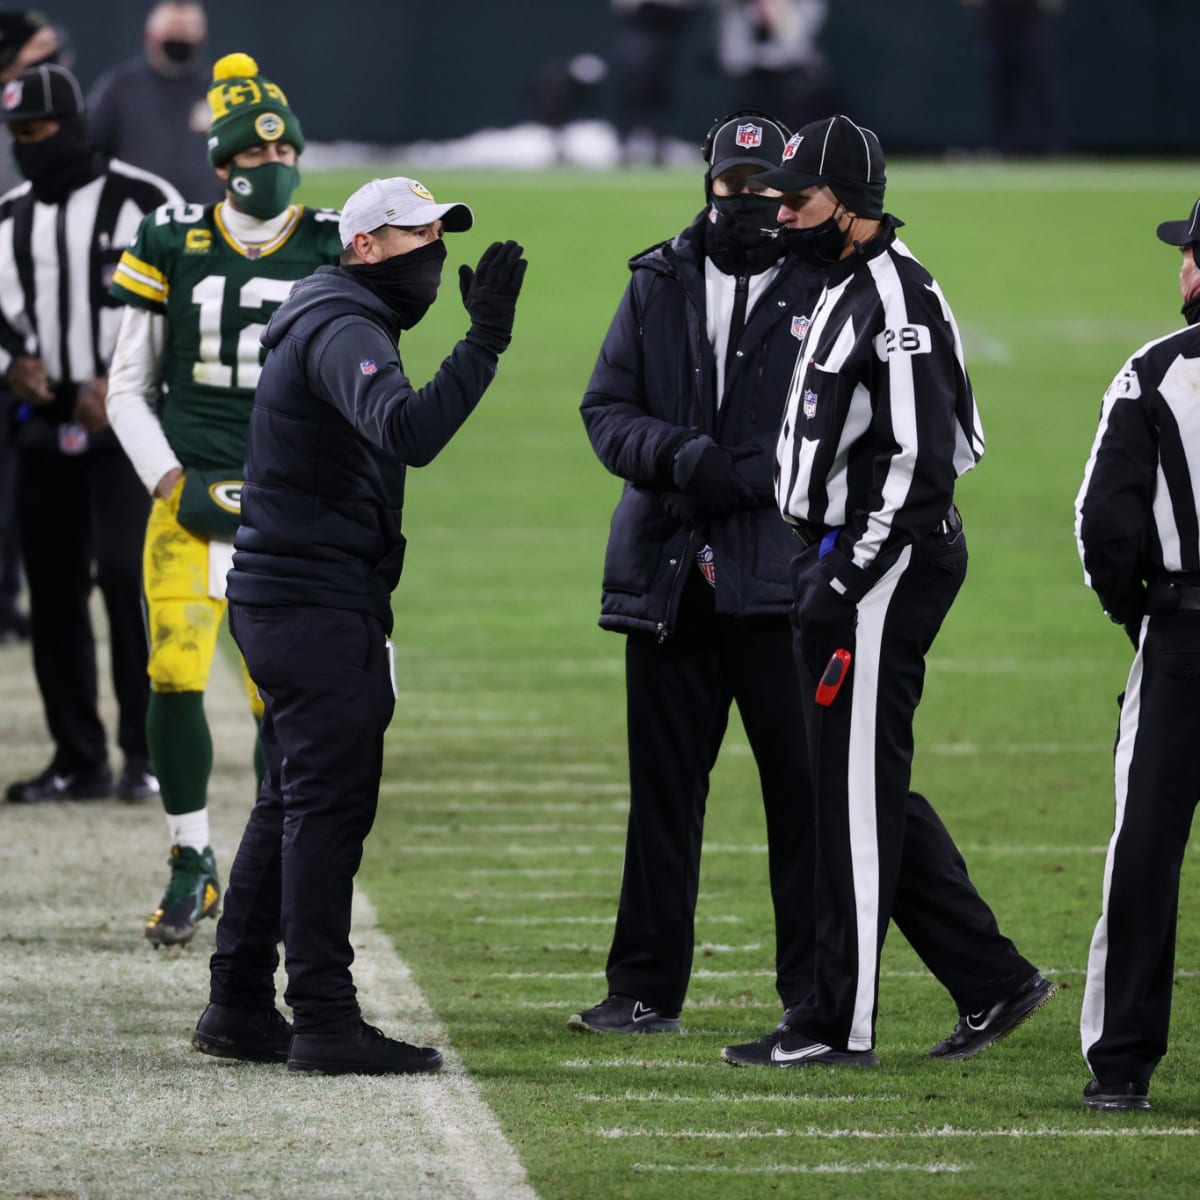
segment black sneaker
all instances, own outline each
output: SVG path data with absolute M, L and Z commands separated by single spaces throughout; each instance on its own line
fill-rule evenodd
M 581 1032 L 620 1033 L 644 1033 L 683 1032 L 678 1011 L 672 1014 L 663 1012 L 634 998 L 612 993 L 602 1002 L 588 1009 L 570 1016 L 567 1023 L 570 1029 Z
M 872 1050 L 858 1051 L 840 1050 L 808 1038 L 794 1030 L 785 1019 L 774 1030 L 754 1042 L 726 1047 L 721 1052 L 722 1060 L 734 1066 L 748 1066 L 802 1067 L 815 1064 L 867 1067 L 877 1065 L 879 1060 Z
M 190 1042 L 197 1051 L 217 1057 L 262 1063 L 284 1062 L 288 1059 L 292 1027 L 275 1008 L 259 1011 L 246 1011 L 210 1002 L 200 1018 Z
M 1147 1111 L 1151 1109 L 1147 1086 L 1136 1082 L 1110 1083 L 1103 1083 L 1093 1078 L 1085 1087 L 1082 1101 L 1085 1106 L 1096 1110 L 1111 1111 Z
M 980 1012 L 962 1015 L 949 1037 L 938 1043 L 929 1050 L 929 1056 L 946 1060 L 959 1060 L 971 1057 L 1003 1038 L 1049 1001 L 1057 992 L 1057 986 L 1036 972 L 1008 997 Z
M 71 772 L 59 772 L 53 764 L 32 779 L 11 783 L 5 792 L 8 803 L 41 803 L 68 800 L 92 800 L 109 798 L 113 793 L 114 784 L 110 767 L 106 763 L 99 766 Z
M 116 794 L 119 799 L 129 802 L 138 802 L 147 800 L 158 796 L 160 792 L 159 782 L 150 763 L 146 758 L 127 758 L 116 785 Z
M 355 1030 L 334 1034 L 311 1034 L 297 1033 L 293 1035 L 287 1060 L 287 1069 L 292 1072 L 311 1072 L 329 1075 L 351 1074 L 372 1075 L 422 1073 L 435 1072 L 442 1066 L 443 1059 L 439 1050 L 413 1046 L 405 1042 L 388 1038 L 379 1029 L 362 1022 Z

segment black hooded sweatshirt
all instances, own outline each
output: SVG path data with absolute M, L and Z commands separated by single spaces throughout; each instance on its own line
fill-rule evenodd
M 396 322 L 389 309 L 343 267 L 325 266 L 298 283 L 270 321 L 261 341 L 268 349 L 249 424 L 241 520 L 226 592 L 231 603 L 256 606 L 316 606 L 367 612 L 392 630 L 391 593 L 400 578 L 406 544 L 401 525 L 406 466 L 427 465 L 468 418 L 495 374 L 498 357 L 468 333 L 454 348 L 429 384 L 416 390 L 405 374 L 398 352 Z

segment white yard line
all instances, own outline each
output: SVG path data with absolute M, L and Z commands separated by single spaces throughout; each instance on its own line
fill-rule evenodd
M 582 1094 L 576 1096 L 577 1101 L 591 1103 L 620 1103 L 633 1102 L 662 1103 L 700 1103 L 761 1104 L 775 1102 L 791 1104 L 808 1102 L 823 1104 L 900 1102 L 903 1098 L 898 1094 L 873 1096 L 860 1094 L 837 1096 L 813 1094 L 777 1094 L 761 1093 L 737 1094 L 714 1092 L 699 1096 L 689 1096 L 653 1090 L 644 1093 L 628 1089 L 619 1095 Z
M 811 1126 L 805 1129 L 779 1128 L 771 1130 L 687 1130 L 602 1128 L 592 1131 L 595 1137 L 612 1140 L 643 1138 L 714 1140 L 809 1139 L 828 1140 L 929 1140 L 952 1139 L 1063 1139 L 1084 1138 L 1195 1137 L 1200 1131 L 1200 1127 L 1183 1127 L 1151 1128 L 1127 1126 L 1100 1128 L 963 1129 L 950 1126 L 913 1130 L 820 1129 Z
M 168 1196 L 175 1200 L 231 1195 L 247 1200 L 319 1196 L 324 1200 L 536 1200 L 524 1170 L 409 972 L 379 928 L 365 894 L 356 896 L 354 970 L 367 1019 L 397 1035 L 443 1048 L 447 1066 L 436 1077 L 377 1079 L 289 1075 L 283 1067 L 234 1064 L 196 1054 L 189 1046 L 190 1033 L 207 997 L 207 966 L 215 924 L 206 920 L 190 949 L 154 953 L 141 931 L 166 881 L 167 838 L 160 805 L 106 802 L 0 807 L 0 1125 L 4 1126 L 0 1196 L 85 1196 L 90 1200 L 127 1200 L 132 1196 Z M 206 705 L 214 736 L 215 761 L 209 801 L 214 847 L 222 874 L 230 863 L 251 801 L 250 722 L 239 683 L 227 663 L 217 662 Z M 26 646 L 0 645 L 0 759 L 4 782 L 38 771 L 50 757 Z
M 853 1163 L 778 1164 L 746 1166 L 729 1166 L 710 1164 L 688 1164 L 682 1165 L 633 1163 L 630 1170 L 642 1173 L 737 1175 L 847 1175 L 899 1173 L 938 1174 L 958 1174 L 972 1169 L 970 1165 L 944 1163 L 920 1164 L 875 1162 L 871 1163 Z

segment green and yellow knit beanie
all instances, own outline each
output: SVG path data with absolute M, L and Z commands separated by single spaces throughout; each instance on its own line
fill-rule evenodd
M 208 156 L 214 166 L 224 165 L 238 153 L 258 143 L 284 142 L 293 146 L 299 154 L 304 148 L 304 140 L 298 119 L 289 107 L 284 92 L 274 83 L 262 77 L 255 59 L 245 53 L 233 53 L 220 58 L 213 67 L 213 84 L 207 95 L 213 118 L 208 135 Z

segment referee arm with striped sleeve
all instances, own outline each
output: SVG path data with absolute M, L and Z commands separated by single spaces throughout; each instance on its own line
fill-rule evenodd
M 1098 429 L 1076 504 L 1076 535 L 1086 578 L 1110 618 L 1124 627 L 1136 649 L 1122 698 L 1114 756 L 1115 816 L 1104 876 L 1101 913 L 1092 938 L 1080 1024 L 1082 1052 L 1093 1075 L 1082 1093 L 1085 1106 L 1106 1111 L 1148 1110 L 1150 1078 L 1167 1048 L 1173 982 L 1180 870 L 1200 790 L 1190 764 L 1200 725 L 1200 447 L 1200 198 L 1186 219 L 1161 223 L 1157 237 L 1181 251 L 1180 287 L 1187 326 L 1143 346 L 1122 367 L 1105 393 Z
M 727 1062 L 752 1065 L 873 1065 L 880 959 L 885 934 L 892 919 L 953 999 L 960 1020 L 929 1053 L 942 1061 L 970 1058 L 1013 1030 L 1054 994 L 1054 988 L 1000 931 L 991 910 L 973 886 L 952 838 L 927 800 L 910 789 L 914 716 L 924 685 L 925 657 L 965 577 L 967 554 L 962 522 L 953 502 L 955 480 L 982 457 L 983 437 L 955 320 L 936 282 L 895 233 L 901 222 L 884 212 L 885 162 L 876 134 L 841 115 L 806 125 L 786 145 L 779 168 L 754 177 L 749 186 L 774 191 L 790 252 L 823 268 L 825 281 L 792 374 L 777 446 L 777 502 L 804 547 L 793 562 L 793 627 L 816 805 L 816 962 L 812 992 L 772 1034 L 722 1052 Z M 843 664 L 837 691 L 832 686 L 838 661 Z

